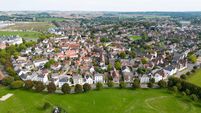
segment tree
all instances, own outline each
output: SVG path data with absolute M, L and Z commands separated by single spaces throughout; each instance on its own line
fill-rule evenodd
M 141 74 L 145 74 L 147 71 L 147 69 L 140 67 L 137 69 L 137 73 Z
M 3 78 L 2 83 L 3 85 L 7 86 L 11 84 L 14 80 L 14 78 L 10 76 L 6 76 L 8 77 Z
M 126 88 L 126 83 L 122 81 L 119 83 L 119 88 L 121 89 Z
M 193 66 L 193 70 L 194 68 L 195 70 L 199 67 L 197 66 Z
M 52 82 L 50 82 L 47 86 L 48 93 L 54 93 L 56 90 L 56 85 Z
M 83 88 L 80 84 L 76 84 L 75 87 L 74 91 L 75 89 L 75 93 L 82 93 L 83 89 Z
M 118 61 L 116 61 L 115 64 L 115 68 L 118 70 L 122 69 L 121 68 L 121 63 Z
M 83 86 L 84 93 L 85 92 L 87 92 L 91 90 L 91 85 L 87 83 L 86 82 Z
M 112 65 L 110 64 L 108 64 L 107 69 L 108 72 L 112 70 Z
M 150 88 L 154 87 L 153 86 L 153 84 L 154 83 L 151 82 L 147 83 L 147 86 Z
M 185 96 L 186 96 L 186 94 L 183 90 L 182 92 L 182 95 Z
M 50 108 L 51 105 L 49 104 L 51 103 L 45 102 L 43 106 L 44 111 L 45 110 L 49 108 Z
M 43 66 L 46 68 L 50 68 L 53 63 L 54 65 L 55 61 L 52 59 L 51 59 Z
M 191 97 L 192 100 L 197 101 L 198 101 L 198 97 L 194 94 L 192 94 Z
M 101 38 L 100 40 L 102 43 L 109 42 L 109 38 Z
M 175 84 L 177 85 L 176 86 L 178 90 L 181 90 L 182 86 L 180 82 L 179 82 Z
M 168 87 L 167 86 L 167 82 L 164 80 L 160 80 L 158 83 L 159 87 L 164 88 Z
M 6 67 L 6 71 L 10 76 L 15 77 L 17 74 L 12 67 Z
M 126 57 L 126 53 L 124 52 L 122 52 L 119 54 L 120 58 L 124 59 Z
M 103 88 L 103 84 L 101 82 L 97 82 L 96 85 L 96 89 L 99 90 Z
M 187 95 L 190 95 L 191 93 L 189 89 L 186 89 L 185 92 Z
M 37 81 L 34 85 L 34 87 L 37 92 L 41 92 L 45 89 L 45 85 L 40 81 Z
M 148 59 L 144 57 L 141 59 L 142 64 L 146 64 L 148 61 Z
M 153 78 L 152 77 L 149 81 L 152 83 L 155 83 L 155 79 Z
M 197 71 L 194 69 L 192 69 L 191 72 L 194 73 Z
M 15 81 L 14 80 L 11 84 L 11 88 L 14 89 L 18 89 L 23 87 L 24 83 L 23 81 L 19 80 Z
M 182 74 L 180 77 L 180 78 L 185 80 L 187 78 L 185 74 Z
M 115 84 L 111 81 L 108 81 L 107 85 L 109 86 L 107 87 L 113 87 L 114 85 Z
M 130 51 L 132 52 L 129 52 L 129 54 L 131 58 L 135 58 L 136 57 L 136 53 L 134 51 Z
M 140 80 L 139 79 L 135 79 L 132 84 L 132 88 L 137 89 L 135 88 L 140 88 Z
M 187 72 L 186 75 L 188 76 L 192 73 L 189 72 Z
M 32 89 L 34 85 L 34 83 L 30 80 L 26 80 L 28 81 L 24 81 L 25 85 L 24 88 L 27 89 Z
M 193 55 L 188 55 L 188 60 L 192 62 L 192 63 L 196 63 L 197 59 L 196 55 L 192 54 Z
M 68 94 L 66 93 L 70 94 L 71 92 L 71 86 L 70 88 L 69 84 L 65 83 L 66 84 L 63 84 L 61 89 L 64 94 Z
M 179 91 L 178 90 L 177 86 L 173 86 L 172 89 L 175 93 Z

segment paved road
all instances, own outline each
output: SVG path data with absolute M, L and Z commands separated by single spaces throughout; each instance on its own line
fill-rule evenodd
M 176 73 L 174 76 L 176 77 L 180 77 L 182 74 L 186 74 L 186 73 L 191 71 L 192 70 L 194 66 L 199 66 L 201 63 L 201 62 L 197 62 L 196 64 L 188 63 L 187 65 L 187 69 L 181 71 Z

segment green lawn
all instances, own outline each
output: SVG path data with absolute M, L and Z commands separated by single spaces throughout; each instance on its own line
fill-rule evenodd
M 201 110 L 201 104 L 197 102 L 193 102 L 187 97 L 178 97 L 171 94 L 167 92 L 167 90 L 156 89 L 152 89 L 144 90 L 143 89 L 133 90 L 123 89 L 125 90 L 117 89 L 106 89 L 99 91 L 90 91 L 89 93 L 79 94 L 68 95 L 50 94 L 42 94 L 29 91 L 17 90 L 9 90 L 4 88 L 0 88 L 0 96 L 8 93 L 12 93 L 15 95 L 4 102 L 0 102 L 0 109 L 1 113 L 50 113 L 51 109 L 45 110 L 47 111 L 42 110 L 42 107 L 45 102 L 50 102 L 54 107 L 55 105 L 60 106 L 65 109 L 69 113 L 199 113 Z
M 130 39 L 134 41 L 142 39 L 142 37 L 140 36 L 131 36 Z
M 187 79 L 188 82 L 189 80 L 189 82 L 199 86 L 201 86 L 201 69 L 198 70 Z
M 39 32 L 28 32 L 14 31 L 0 31 L 0 36 L 7 36 L 18 35 L 28 41 L 32 40 L 35 41 L 38 39 L 41 33 Z

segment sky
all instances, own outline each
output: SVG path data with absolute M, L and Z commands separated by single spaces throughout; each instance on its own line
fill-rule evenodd
M 0 11 L 19 11 L 23 10 L 40 11 L 48 10 L 67 11 L 128 11 L 132 12 L 137 11 L 201 11 L 201 0 L 0 0 Z

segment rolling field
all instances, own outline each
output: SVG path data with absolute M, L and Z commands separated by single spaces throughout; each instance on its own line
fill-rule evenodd
M 36 93 L 31 91 L 15 90 L 9 90 L 4 88 L 0 88 L 0 97 L 8 93 L 12 93 L 15 95 L 4 102 L 0 102 L 0 107 L 1 113 L 50 113 L 52 109 L 43 110 L 42 107 L 45 102 L 49 102 L 53 106 L 60 106 L 64 109 L 69 113 L 200 113 L 201 109 L 201 104 L 198 102 L 193 102 L 187 97 L 176 96 L 167 92 L 167 90 L 159 89 L 142 89 L 134 90 L 122 89 L 124 90 L 118 89 L 104 89 L 100 91 L 91 91 L 87 93 L 81 94 L 64 95 L 54 94 L 44 94 Z
M 198 70 L 187 79 L 188 82 L 192 83 L 201 87 L 201 69 Z
M 27 31 L 32 31 L 43 32 L 47 32 L 49 28 L 54 27 L 54 25 L 48 22 L 24 22 L 20 23 L 17 23 L 14 25 L 9 26 L 2 29 L 9 31 L 12 30 Z

